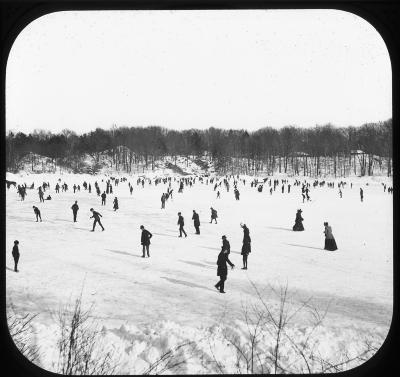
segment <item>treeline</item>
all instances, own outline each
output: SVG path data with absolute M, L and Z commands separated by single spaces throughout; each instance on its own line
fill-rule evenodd
M 363 175 L 373 175 L 376 167 L 388 174 L 392 175 L 392 119 L 382 122 L 365 124 L 359 127 L 338 128 L 330 124 L 308 128 L 289 126 L 278 129 L 267 127 L 251 132 L 244 130 L 225 130 L 212 127 L 206 130 L 193 129 L 180 131 L 166 129 L 158 126 L 142 127 L 113 127 L 108 130 L 98 128 L 94 131 L 79 135 L 67 129 L 57 134 L 40 130 L 29 134 L 9 132 L 6 136 L 6 162 L 8 171 L 19 170 L 21 160 L 30 153 L 48 157 L 55 166 L 62 165 L 71 167 L 78 171 L 84 156 L 89 154 L 93 159 L 93 165 L 99 163 L 100 156 L 106 151 L 117 170 L 131 172 L 136 165 L 143 164 L 146 168 L 154 169 L 155 161 L 162 160 L 167 156 L 203 156 L 207 154 L 219 173 L 240 173 L 251 174 L 263 172 L 269 173 L 282 172 L 297 175 L 318 176 L 322 174 L 331 174 L 337 176 L 345 176 L 353 173 Z

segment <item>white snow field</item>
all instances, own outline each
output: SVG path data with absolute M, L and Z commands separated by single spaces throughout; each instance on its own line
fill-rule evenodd
M 178 183 L 173 181 L 173 199 L 168 199 L 165 209 L 161 209 L 160 195 L 167 190 L 167 185 L 146 183 L 144 188 L 136 184 L 137 176 L 127 177 L 128 181 L 119 184 L 103 206 L 94 189 L 95 180 L 104 191 L 106 176 L 59 174 L 8 174 L 7 178 L 20 183 L 35 184 L 35 190 L 29 190 L 25 201 L 21 201 L 14 187 L 6 191 L 6 221 L 7 301 L 13 304 L 19 313 L 39 313 L 34 322 L 37 344 L 41 348 L 40 366 L 55 372 L 57 361 L 57 328 L 53 315 L 63 305 L 74 300 L 82 292 L 83 306 L 94 304 L 93 315 L 102 327 L 105 344 L 114 348 L 119 357 L 120 372 L 126 374 L 141 373 L 168 348 L 187 340 L 195 341 L 208 357 L 200 359 L 193 356 L 172 373 L 220 373 L 209 350 L 212 343 L 225 373 L 236 373 L 235 352 L 217 333 L 223 325 L 241 328 L 243 324 L 243 305 L 258 301 L 252 282 L 262 291 L 266 302 L 275 308 L 280 300 L 269 288 L 279 289 L 287 284 L 293 308 L 312 297 L 312 305 L 322 310 L 328 308 L 328 313 L 318 334 L 321 354 L 331 354 L 343 346 L 351 354 L 367 335 L 384 340 L 390 328 L 393 296 L 393 208 L 392 196 L 383 190 L 382 182 L 392 184 L 388 177 L 349 178 L 340 199 L 336 183 L 334 189 L 326 187 L 309 188 L 312 201 L 302 204 L 301 186 L 293 186 L 294 178 L 288 178 L 292 185 L 290 194 L 281 192 L 281 184 L 271 196 L 267 185 L 261 193 L 250 187 L 250 178 L 238 184 L 241 200 L 235 201 L 232 180 L 229 193 L 221 184 L 221 199 L 217 199 L 212 184 L 196 182 L 193 187 L 185 186 L 183 193 L 178 193 Z M 216 261 L 222 242 L 221 235 L 226 235 L 231 245 L 230 259 L 236 266 L 229 270 L 224 295 L 213 288 L 218 280 Z M 248 270 L 242 270 L 241 248 L 243 235 L 240 222 L 246 223 L 250 230 L 252 250 L 248 260 Z M 150 258 L 142 258 L 139 227 L 143 224 L 153 235 L 150 248 Z M 338 248 L 335 252 L 324 250 L 323 221 L 331 224 Z M 50 182 L 50 193 L 53 199 L 40 204 L 36 187 L 43 182 Z M 20 258 L 18 274 L 14 272 L 11 252 L 14 240 L 19 240 Z M 299 312 L 291 329 L 300 341 L 302 326 L 306 326 L 306 317 Z M 292 232 L 296 210 L 302 208 L 305 232 Z M 98 227 L 93 233 L 90 207 L 100 212 L 105 231 Z M 178 238 L 177 211 L 184 215 L 187 238 Z M 196 236 L 191 218 L 193 208 L 200 214 L 201 234 Z M 70 186 L 67 192 L 55 193 L 54 187 L 59 177 Z M 71 206 L 76 199 L 79 205 L 78 222 L 73 224 Z M 218 211 L 218 224 L 209 224 L 211 205 Z M 42 214 L 43 222 L 36 223 L 32 205 L 38 206 Z M 119 210 L 115 212 L 111 207 L 115 195 L 119 200 Z M 92 185 L 92 193 L 83 190 L 82 184 L 85 180 Z M 82 185 L 80 192 L 73 193 L 73 183 Z M 364 189 L 364 201 L 360 202 L 359 187 Z M 134 185 L 133 196 L 129 193 L 128 182 Z

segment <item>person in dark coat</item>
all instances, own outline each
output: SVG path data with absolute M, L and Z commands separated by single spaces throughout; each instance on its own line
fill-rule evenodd
M 222 238 L 223 242 L 221 250 L 222 251 L 226 252 L 228 256 L 230 253 L 230 244 L 228 240 L 227 241 L 226 236 L 223 236 Z
M 244 234 L 243 239 L 243 243 L 242 247 L 241 254 L 243 257 L 243 269 L 247 270 L 247 262 L 248 256 L 251 251 L 251 239 L 249 234 L 249 230 L 246 224 L 241 224 L 241 226 L 243 229 Z
M 331 226 L 328 225 L 328 222 L 324 222 L 324 227 L 325 227 L 324 231 L 325 237 L 325 242 L 324 249 L 326 250 L 333 251 L 337 250 L 337 247 L 335 239 L 332 233 L 332 229 Z
M 99 224 L 102 228 L 102 231 L 104 231 L 104 228 L 99 218 L 103 216 L 92 208 L 89 210 L 92 212 L 92 216 L 89 218 L 94 218 L 93 227 L 94 228 L 90 231 L 94 232 L 96 224 L 99 223 Z
M 147 256 L 150 257 L 149 252 L 150 239 L 152 238 L 152 234 L 147 230 L 145 229 L 143 225 L 141 225 L 140 228 L 142 230 L 141 239 L 141 244 L 143 247 L 143 253 L 142 258 L 145 258 L 145 251 L 147 251 Z
M 73 212 L 73 221 L 76 222 L 77 215 L 79 208 L 78 203 L 77 205 L 77 201 L 75 201 L 75 202 L 71 207 L 71 208 Z
M 183 227 L 184 225 L 184 219 L 182 215 L 181 216 L 181 212 L 178 212 L 178 220 L 177 224 L 179 225 L 179 230 L 180 234 L 179 237 L 182 237 L 182 233 L 186 234 L 185 235 L 186 238 L 187 236 L 187 235 Z
M 101 205 L 106 205 L 106 194 L 104 191 L 102 195 L 101 193 L 101 198 L 102 200 Z
M 200 234 L 200 228 L 199 230 L 200 225 L 200 222 L 198 213 L 194 210 L 193 209 L 193 214 L 192 219 L 194 222 L 194 226 L 196 230 L 196 234 Z
M 219 289 L 220 293 L 225 293 L 224 289 L 224 285 L 227 278 L 228 271 L 227 267 L 227 263 L 231 266 L 232 270 L 234 268 L 234 264 L 229 260 L 229 256 L 228 251 L 224 249 L 224 246 L 222 246 L 221 251 L 218 256 L 217 265 L 218 266 L 217 270 L 217 274 L 220 278 L 220 280 L 215 286 L 216 289 Z M 223 241 L 226 240 L 226 236 L 222 236 Z
M 362 203 L 363 201 L 363 195 L 364 197 L 363 193 L 363 190 L 364 189 L 360 188 L 360 198 Z
M 35 206 L 33 206 L 34 212 L 36 216 L 36 221 L 37 223 L 39 218 L 41 223 L 42 222 L 40 210 Z
M 304 231 L 304 228 L 302 222 L 304 220 L 301 215 L 302 210 L 300 209 L 298 209 L 296 214 L 295 223 L 293 227 L 293 231 Z
M 216 224 L 217 224 L 217 216 L 218 218 L 217 212 L 214 208 L 210 207 L 211 213 L 211 220 L 210 222 L 211 224 L 214 219 Z
M 12 251 L 12 255 L 14 260 L 14 270 L 15 272 L 19 272 L 17 268 L 18 266 L 19 259 L 20 255 L 19 250 L 18 244 L 19 246 L 19 241 L 15 239 L 14 244 Z
M 115 197 L 113 203 L 113 208 L 115 212 L 118 208 L 119 210 L 119 206 L 117 197 Z

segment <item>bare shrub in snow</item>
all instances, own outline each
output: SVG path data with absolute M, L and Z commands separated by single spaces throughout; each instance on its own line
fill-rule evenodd
M 92 315 L 92 307 L 86 310 L 82 306 L 82 292 L 72 305 L 66 305 L 60 309 L 57 315 L 57 321 L 60 331 L 60 338 L 58 344 L 59 357 L 57 371 L 66 375 L 108 375 L 116 373 L 117 365 L 114 349 L 108 349 L 102 341 L 102 336 L 97 324 L 94 321 Z
M 256 285 L 251 283 L 256 293 L 257 301 L 250 304 L 242 305 L 242 324 L 234 327 L 222 327 L 221 333 L 226 345 L 232 348 L 235 357 L 233 362 L 226 357 L 222 358 L 217 350 L 222 348 L 209 345 L 211 354 L 217 373 L 286 374 L 321 373 L 339 372 L 353 368 L 366 361 L 376 353 L 383 341 L 382 336 L 365 335 L 363 340 L 356 346 L 352 348 L 336 339 L 335 345 L 330 345 L 329 352 L 322 352 L 323 338 L 327 328 L 322 324 L 328 312 L 329 304 L 322 312 L 311 304 L 312 298 L 294 306 L 290 301 L 287 284 L 278 290 L 270 286 L 271 291 L 278 297 L 278 304 L 274 305 L 265 299 Z M 308 321 L 306 325 L 294 325 L 299 316 Z
M 35 337 L 34 330 L 32 324 L 33 319 L 38 315 L 36 314 L 17 314 L 16 310 L 12 303 L 9 303 L 7 310 L 7 321 L 10 334 L 15 344 L 20 351 L 26 358 L 32 362 L 38 362 L 40 358 L 40 351 L 39 347 L 35 343 Z

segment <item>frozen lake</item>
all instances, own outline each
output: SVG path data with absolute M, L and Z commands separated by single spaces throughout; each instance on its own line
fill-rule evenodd
M 212 185 L 199 182 L 179 193 L 177 182 L 172 181 L 173 199 L 168 199 L 165 209 L 161 209 L 160 195 L 168 189 L 165 184 L 138 186 L 134 176 L 119 184 L 107 198 L 106 206 L 101 206 L 101 199 L 95 194 L 94 181 L 98 181 L 101 191 L 105 190 L 105 176 L 39 174 L 13 178 L 29 185 L 50 182 L 52 200 L 39 203 L 37 189 L 29 190 L 25 201 L 21 201 L 15 189 L 6 190 L 6 228 L 7 298 L 22 312 L 41 313 L 35 320 L 43 331 L 42 338 L 46 338 L 44 324 L 51 324 L 51 315 L 63 304 L 78 296 L 83 286 L 83 303 L 95 303 L 93 315 L 108 329 L 132 326 L 136 328 L 154 327 L 161 323 L 169 323 L 182 328 L 205 328 L 221 322 L 232 323 L 239 318 L 243 303 L 256 298 L 252 283 L 262 290 L 271 286 L 277 289 L 287 284 L 291 299 L 294 304 L 311 297 L 314 305 L 322 309 L 329 305 L 326 324 L 338 328 L 371 328 L 386 334 L 391 323 L 393 294 L 393 197 L 383 190 L 381 182 L 390 182 L 387 177 L 343 179 L 349 183 L 343 189 L 343 198 L 339 197 L 337 186 L 310 188 L 311 202 L 302 203 L 301 186 L 293 186 L 294 179 L 289 178 L 291 193 L 282 193 L 280 184 L 271 196 L 267 185 L 261 194 L 250 186 L 250 179 L 239 183 L 240 201 L 235 201 L 232 184 L 228 193 L 221 184 L 221 199 L 217 199 Z M 216 261 L 222 242 L 221 235 L 226 235 L 231 245 L 230 260 L 236 265 L 234 270 L 229 269 L 225 295 L 219 294 L 213 285 L 218 281 Z M 240 222 L 246 223 L 250 230 L 252 250 L 248 260 L 248 270 L 242 270 L 241 248 L 243 235 Z M 141 258 L 140 229 L 142 223 L 153 235 L 150 248 L 150 258 Z M 334 252 L 324 250 L 324 220 L 331 224 L 338 247 Z M 14 272 L 11 251 L 15 239 L 19 240 L 20 258 L 18 274 Z M 92 233 L 91 207 L 100 212 L 105 231 L 98 228 Z M 292 232 L 296 212 L 301 207 L 305 232 Z M 178 239 L 177 212 L 182 212 L 188 237 Z M 193 208 L 200 214 L 201 234 L 196 236 L 191 218 Z M 59 177 L 70 186 L 67 192 L 55 193 L 54 186 Z M 76 199 L 80 208 L 77 223 L 73 223 L 71 206 Z M 218 210 L 218 224 L 209 224 L 211 206 Z M 43 223 L 36 223 L 32 205 L 38 206 L 42 213 Z M 271 303 L 279 299 L 267 288 L 263 296 Z M 84 180 L 92 184 L 92 193 L 83 190 L 82 184 Z M 119 201 L 119 210 L 115 212 L 111 206 L 115 195 Z M 72 188 L 73 183 L 81 184 L 81 191 L 74 194 Z M 359 187 L 364 189 L 364 201 L 360 202 Z M 129 194 L 128 181 L 134 185 L 133 194 Z

